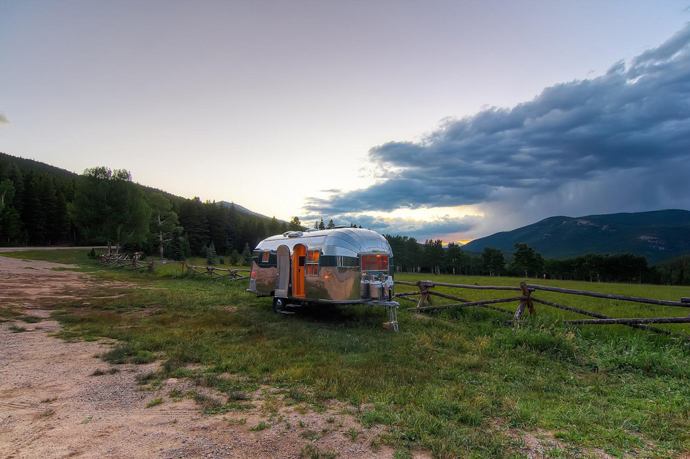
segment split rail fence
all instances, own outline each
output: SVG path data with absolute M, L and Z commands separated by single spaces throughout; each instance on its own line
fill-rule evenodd
M 449 283 L 424 280 L 413 282 L 397 280 L 394 284 L 415 287 L 419 291 L 395 293 L 395 298 L 416 304 L 407 310 L 418 313 L 429 313 L 456 308 L 476 307 L 493 310 L 510 316 L 509 322 L 518 327 L 526 311 L 531 315 L 536 313 L 535 303 L 588 317 L 587 319 L 576 319 L 562 320 L 562 324 L 577 325 L 622 325 L 668 335 L 677 335 L 669 330 L 656 327 L 649 324 L 679 324 L 690 323 L 690 315 L 678 317 L 612 317 L 601 313 L 540 298 L 534 296 L 535 292 L 547 292 L 652 305 L 690 308 L 690 298 L 685 298 L 675 301 L 571 289 L 520 282 L 520 286 L 499 286 Z M 249 278 L 250 269 L 246 268 L 223 268 L 209 265 L 205 266 L 193 265 L 181 262 L 182 273 L 205 276 L 216 279 L 243 280 Z M 104 255 L 99 256 L 101 263 L 112 267 L 132 270 L 153 272 L 155 268 L 155 261 L 141 261 L 141 253 Z M 434 290 L 435 286 L 461 290 L 510 291 L 516 294 L 509 297 L 474 301 L 468 300 L 456 295 Z M 454 301 L 449 304 L 433 304 L 432 297 L 437 297 Z M 518 304 L 514 311 L 495 306 L 508 303 Z M 687 340 L 690 336 L 682 335 Z
M 191 265 L 184 262 L 179 262 L 181 267 L 181 272 L 191 275 L 202 275 L 217 279 L 239 280 L 248 279 L 250 271 L 248 268 L 223 268 L 209 265 L 207 266 Z M 132 270 L 154 272 L 156 263 L 156 260 L 145 261 L 140 258 L 142 254 L 137 252 L 133 254 L 104 254 L 99 257 L 100 262 L 105 265 L 116 268 L 120 268 Z
M 497 311 L 511 316 L 510 322 L 518 326 L 526 311 L 530 314 L 536 314 L 535 303 L 590 317 L 589 319 L 564 320 L 561 323 L 573 325 L 608 325 L 617 324 L 669 335 L 676 334 L 668 330 L 652 326 L 647 324 L 669 324 L 690 323 L 690 315 L 679 317 L 629 317 L 625 318 L 611 317 L 601 313 L 538 298 L 533 295 L 539 291 L 622 301 L 643 304 L 686 308 L 690 308 L 690 298 L 682 298 L 678 301 L 663 300 L 556 287 L 521 282 L 519 286 L 488 286 L 468 284 L 457 284 L 424 280 L 416 282 L 399 281 L 395 284 L 417 287 L 419 291 L 396 293 L 396 298 L 417 304 L 407 310 L 420 313 L 427 313 L 456 308 L 478 307 Z M 433 290 L 435 287 L 444 287 L 457 289 L 503 291 L 517 292 L 515 296 L 477 301 L 470 301 L 459 296 Z M 455 301 L 455 303 L 434 305 L 431 297 L 438 297 Z M 517 303 L 516 309 L 511 311 L 494 305 L 507 303 Z
M 183 270 L 190 274 L 195 274 L 206 275 L 212 278 L 220 278 L 232 280 L 241 280 L 249 278 L 250 269 L 236 268 L 222 268 L 210 265 L 202 266 L 186 264 L 188 263 L 183 262 Z

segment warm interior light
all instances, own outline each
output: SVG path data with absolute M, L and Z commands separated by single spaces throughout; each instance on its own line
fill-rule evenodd
M 364 271 L 388 271 L 389 259 L 387 255 L 377 254 L 376 255 L 372 254 L 373 255 L 362 255 L 361 260 L 361 269 Z

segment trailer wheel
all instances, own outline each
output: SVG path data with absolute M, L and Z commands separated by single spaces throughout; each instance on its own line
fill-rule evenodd
M 282 312 L 284 305 L 285 307 L 285 303 L 284 299 L 274 297 L 273 300 L 273 308 L 274 312 L 278 313 Z

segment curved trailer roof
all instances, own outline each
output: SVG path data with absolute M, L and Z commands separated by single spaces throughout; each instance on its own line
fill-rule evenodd
M 295 245 L 302 244 L 311 250 L 321 250 L 323 255 L 356 257 L 363 253 L 383 253 L 393 256 L 392 251 L 386 239 L 378 233 L 372 230 L 356 228 L 337 228 L 332 229 L 313 231 L 292 231 L 266 238 L 258 244 L 255 250 L 267 250 L 274 251 L 281 245 L 286 245 L 292 252 Z

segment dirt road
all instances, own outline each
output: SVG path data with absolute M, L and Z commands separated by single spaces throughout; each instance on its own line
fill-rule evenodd
M 266 413 L 267 398 L 275 399 L 269 387 L 253 394 L 254 410 L 210 416 L 203 415 L 195 402 L 187 398 L 170 398 L 173 389 L 183 392 L 191 386 L 189 381 L 170 379 L 158 390 L 146 390 L 137 384 L 137 376 L 155 370 L 157 364 L 111 366 L 97 357 L 112 347 L 112 342 L 67 342 L 50 335 L 60 330 L 59 324 L 50 318 L 52 303 L 58 298 L 83 299 L 96 280 L 75 271 L 63 270 L 67 266 L 47 262 L 18 260 L 0 256 L 0 309 L 13 308 L 22 313 L 25 320 L 0 321 L 0 457 L 16 458 L 97 457 L 212 457 L 297 457 L 317 451 L 338 453 L 339 457 L 392 457 L 393 451 L 386 447 L 373 451 L 369 443 L 381 432 L 375 429 L 365 429 L 336 406 L 322 414 L 282 405 L 268 420 Z

